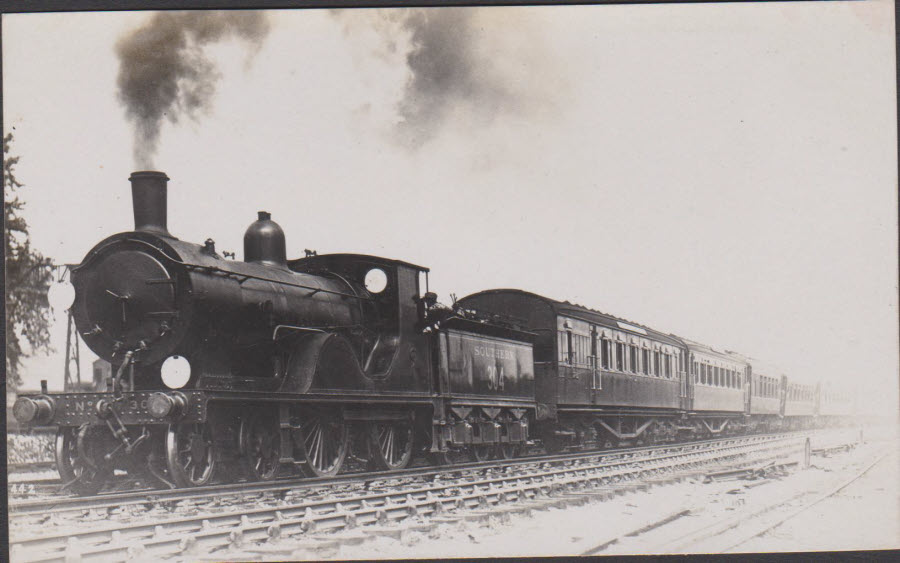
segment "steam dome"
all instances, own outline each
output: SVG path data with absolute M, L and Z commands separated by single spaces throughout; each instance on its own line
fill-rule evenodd
M 284 232 L 278 224 L 271 220 L 271 214 L 261 210 L 258 214 L 258 220 L 251 224 L 247 229 L 244 236 L 244 261 L 285 268 L 287 267 L 286 258 L 286 245 Z

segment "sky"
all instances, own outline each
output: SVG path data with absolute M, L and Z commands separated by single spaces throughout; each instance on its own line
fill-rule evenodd
M 5 132 L 12 132 L 33 246 L 60 263 L 76 263 L 102 238 L 133 227 L 128 174 L 151 165 L 169 175 L 169 231 L 195 243 L 213 237 L 218 250 L 242 251 L 242 234 L 260 209 L 270 211 L 286 232 L 289 258 L 308 250 L 378 254 L 427 266 L 441 302 L 487 288 L 514 287 L 570 301 L 759 360 L 798 381 L 853 382 L 880 408 L 896 408 L 898 371 L 897 125 L 893 3 L 876 0 L 859 2 L 341 10 L 287 10 L 264 13 L 252 34 L 237 25 L 217 34 L 188 21 L 185 56 L 166 68 L 187 64 L 172 105 L 161 112 L 154 151 L 146 127 L 157 115 L 123 103 L 118 86 L 121 53 L 155 21 L 153 12 L 3 15 L 3 112 Z M 26 388 L 48 378 L 51 388 L 61 389 L 66 316 L 58 312 L 52 335 L 56 353 L 27 360 Z

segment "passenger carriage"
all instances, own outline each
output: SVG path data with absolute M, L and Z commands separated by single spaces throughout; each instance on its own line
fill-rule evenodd
M 690 371 L 689 376 L 691 392 L 688 403 L 689 411 L 693 416 L 699 432 L 715 435 L 727 430 L 734 430 L 744 424 L 744 415 L 748 413 L 749 403 L 746 388 L 752 372 L 751 366 L 747 360 L 738 354 L 728 351 L 718 351 L 706 345 L 683 339 L 688 349 Z
M 541 437 L 550 450 L 597 440 L 606 445 L 638 440 L 645 442 L 674 438 L 680 428 L 679 419 L 685 409 L 689 391 L 684 374 L 685 348 L 679 339 L 631 322 L 581 306 L 514 289 L 496 289 L 473 294 L 461 300 L 459 305 L 485 313 L 493 313 L 520 320 L 528 330 L 537 334 L 534 348 L 537 414 L 537 421 L 544 422 Z

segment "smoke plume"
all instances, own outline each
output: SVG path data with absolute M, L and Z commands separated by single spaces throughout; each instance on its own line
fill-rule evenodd
M 418 146 L 436 134 L 454 109 L 462 105 L 470 112 L 475 112 L 480 122 L 488 122 L 495 118 L 503 106 L 515 105 L 517 96 L 506 84 L 493 61 L 482 51 L 484 41 L 474 20 L 477 10 L 461 8 L 425 9 L 412 12 L 403 25 L 410 34 L 411 49 L 406 56 L 411 75 L 398 109 L 401 117 L 398 131 L 409 146 Z
M 550 115 L 557 107 L 564 81 L 559 65 L 543 43 L 540 21 L 525 12 L 500 8 L 439 8 L 368 10 L 334 10 L 330 13 L 342 24 L 343 31 L 357 43 L 371 30 L 381 38 L 378 44 L 368 46 L 371 56 L 388 63 L 406 63 L 407 77 L 393 111 L 396 118 L 392 124 L 393 138 L 408 149 L 417 150 L 436 138 L 450 125 L 470 131 L 482 130 L 504 116 L 529 117 Z
M 196 119 L 201 112 L 208 112 L 219 76 L 215 65 L 204 55 L 203 46 L 233 37 L 247 41 L 254 50 L 259 48 L 269 29 L 269 23 L 262 12 L 250 11 L 205 12 L 163 12 L 155 14 L 148 23 L 117 43 L 116 50 L 120 63 L 118 79 L 118 96 L 125 109 L 127 118 L 134 123 L 134 158 L 137 169 L 153 168 L 153 159 L 158 147 L 161 126 L 164 116 L 175 124 L 182 115 Z

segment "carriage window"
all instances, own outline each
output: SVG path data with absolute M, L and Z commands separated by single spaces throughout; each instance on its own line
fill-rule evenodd
M 601 367 L 608 369 L 610 366 L 610 341 L 606 339 L 601 339 Z
M 638 358 L 637 349 L 634 345 L 629 345 L 629 372 L 637 373 L 639 369 L 639 362 Z
M 647 349 L 643 349 L 642 352 L 642 370 L 641 368 L 642 373 L 649 375 L 651 373 L 650 356 L 650 351 Z
M 659 377 L 664 375 L 661 369 L 660 362 L 660 352 L 655 350 L 653 360 L 654 358 L 653 365 L 653 374 Z
M 622 343 L 616 343 L 616 369 L 621 372 L 621 371 L 625 371 L 625 345 Z
M 567 359 L 567 363 L 574 364 L 575 353 L 573 347 L 573 334 L 571 330 L 566 331 L 566 346 L 567 353 L 566 355 Z

